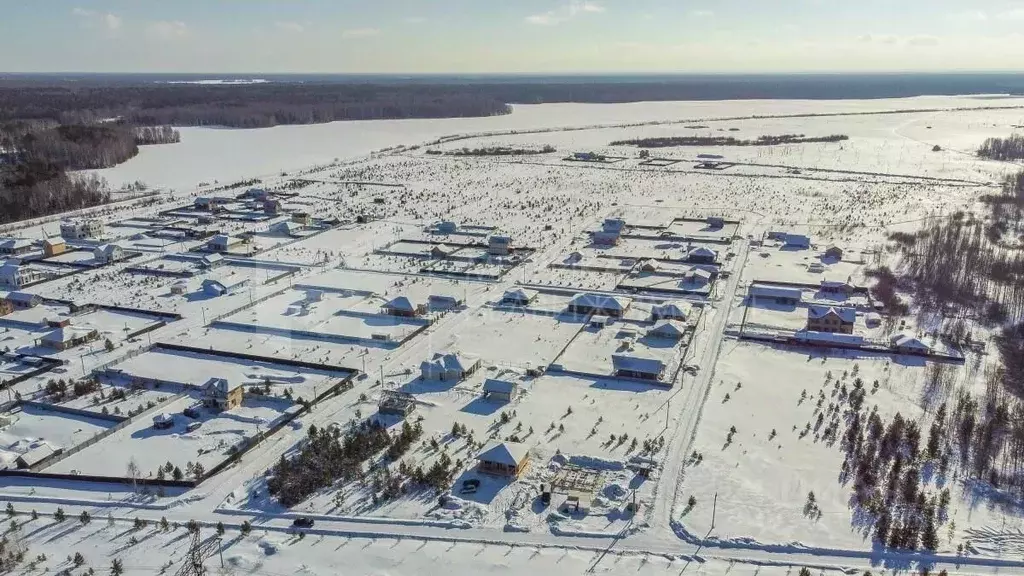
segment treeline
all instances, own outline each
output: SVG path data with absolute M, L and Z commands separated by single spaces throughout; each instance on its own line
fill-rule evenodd
M 148 126 L 135 128 L 135 141 L 138 146 L 147 145 L 176 143 L 180 142 L 180 132 L 168 125 L 163 126 Z
M 691 136 L 655 137 L 614 141 L 609 144 L 613 146 L 636 146 L 644 148 L 654 148 L 684 146 L 728 146 L 732 147 L 761 146 L 769 146 L 786 144 L 823 143 L 844 141 L 850 138 L 846 135 L 837 134 L 817 137 L 808 137 L 804 135 L 787 134 L 785 135 L 763 135 L 753 140 L 730 137 L 707 137 Z
M 55 213 L 81 209 L 105 203 L 110 201 L 110 193 L 105 181 L 95 176 L 71 176 L 62 170 L 51 165 L 28 162 L 10 166 L 0 166 L 0 223 L 8 223 L 26 219 L 40 217 Z
M 141 126 L 222 126 L 246 128 L 267 127 L 284 124 L 307 124 L 346 120 L 467 117 L 480 117 L 511 113 L 511 109 L 504 100 L 466 86 L 422 86 L 400 85 L 276 83 L 232 86 L 148 84 L 144 85 L 103 84 L 89 83 L 82 85 L 54 80 L 54 86 L 0 84 L 0 120 L 48 120 L 63 124 L 93 124 L 113 118 L 126 125 Z
M 1019 160 L 1024 159 L 1024 135 L 1015 134 L 1005 138 L 987 138 L 977 152 L 978 156 L 996 160 Z
M 542 149 L 522 148 L 516 148 L 501 146 L 475 148 L 471 149 L 466 147 L 455 150 L 428 150 L 425 154 L 434 155 L 457 156 L 503 156 L 526 155 L 532 155 L 552 153 L 557 150 L 551 145 L 545 145 Z

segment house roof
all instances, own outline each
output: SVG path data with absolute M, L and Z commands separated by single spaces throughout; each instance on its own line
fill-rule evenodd
M 242 242 L 239 238 L 224 234 L 219 234 L 211 237 L 210 243 L 224 244 L 228 245 Z
M 920 339 L 912 335 L 905 333 L 900 333 L 892 336 L 890 339 L 891 344 L 900 348 L 907 348 L 920 350 L 924 351 L 931 350 L 931 347 Z
M 688 257 L 717 258 L 718 255 L 716 251 L 704 246 L 699 246 L 689 250 L 687 253 Z
M 43 342 L 64 343 L 87 336 L 98 331 L 94 329 L 80 328 L 71 325 L 58 328 L 44 335 L 39 339 Z
M 619 232 L 626 226 L 626 222 L 620 218 L 608 218 L 603 221 L 602 227 L 605 232 Z
M 495 393 L 510 394 L 514 393 L 518 386 L 517 383 L 505 380 L 488 378 L 484 381 L 483 390 L 486 393 Z
M 416 308 L 407 296 L 398 296 L 385 303 L 384 307 L 391 309 L 409 311 L 414 311 Z
M 635 353 L 630 354 L 613 354 L 612 357 L 613 368 L 617 371 L 625 371 L 652 374 L 659 374 L 664 370 L 665 364 L 661 359 Z
M 808 235 L 801 234 L 785 233 L 785 244 L 790 245 L 809 245 L 810 239 Z
M 202 259 L 203 263 L 208 265 L 220 262 L 224 260 L 223 255 L 219 254 L 207 254 Z
M 12 302 L 27 304 L 32 304 L 40 301 L 41 299 L 38 295 L 19 291 L 15 291 L 7 294 L 6 299 Z
M 616 310 L 625 310 L 632 301 L 628 298 L 601 294 L 593 293 L 578 293 L 571 299 L 570 304 L 574 306 Z
M 6 250 L 10 250 L 24 248 L 28 248 L 33 245 L 33 241 L 28 239 L 10 239 L 0 243 L 0 248 Z
M 477 460 L 497 463 L 509 466 L 518 466 L 528 457 L 529 449 L 525 444 L 510 442 L 498 442 L 493 440 L 488 442 L 477 456 Z
M 230 388 L 228 381 L 224 378 L 212 377 L 202 387 L 204 394 L 209 395 L 227 395 Z
M 687 302 L 681 301 L 669 301 L 662 304 L 656 305 L 652 307 L 652 315 L 667 317 L 676 317 L 683 318 L 688 317 L 692 309 L 692 305 Z
M 435 353 L 430 360 L 421 362 L 421 371 L 428 371 L 432 369 L 440 370 L 446 372 L 465 372 L 469 370 L 480 362 L 479 356 L 457 352 L 451 353 Z
M 839 317 L 845 323 L 851 323 L 855 322 L 856 312 L 855 308 L 831 306 L 811 305 L 808 308 L 808 319 L 819 319 L 833 314 Z
M 789 298 L 799 300 L 802 298 L 802 291 L 798 289 L 758 284 L 754 284 L 750 286 L 749 293 L 752 296 L 757 297 L 780 298 Z
M 56 451 L 53 447 L 46 443 L 42 443 L 21 454 L 18 458 L 26 467 L 30 467 L 38 463 L 55 453 Z
M 684 333 L 684 325 L 676 320 L 661 320 L 655 324 L 652 328 L 648 330 L 648 334 L 657 336 L 682 337 Z
M 684 279 L 692 281 L 700 280 L 706 282 L 711 281 L 712 273 L 704 269 L 695 267 L 688 270 L 683 275 Z
M 62 237 L 58 237 L 52 239 L 48 238 L 43 241 L 44 246 L 50 247 L 67 244 Z
M 537 295 L 537 291 L 523 288 L 512 288 L 504 292 L 502 299 L 505 300 L 530 301 Z

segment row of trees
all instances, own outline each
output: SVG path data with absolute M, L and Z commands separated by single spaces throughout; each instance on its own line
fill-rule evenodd
M 977 154 L 982 157 L 997 160 L 1017 160 L 1024 159 L 1024 135 L 1015 134 L 1005 138 L 989 138 L 984 141 Z
M 815 137 L 808 137 L 802 134 L 786 134 L 782 135 L 762 135 L 755 139 L 739 139 L 732 137 L 698 136 L 653 137 L 614 141 L 609 144 L 613 146 L 623 146 L 628 145 L 646 148 L 655 148 L 681 146 L 735 146 L 739 147 L 756 146 L 769 146 L 787 144 L 816 143 L 836 142 L 848 140 L 849 136 L 838 134 Z

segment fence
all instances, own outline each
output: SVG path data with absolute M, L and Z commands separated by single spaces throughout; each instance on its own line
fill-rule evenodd
M 242 359 L 257 362 L 329 371 L 351 373 L 351 375 L 357 374 L 359 370 L 342 366 L 296 360 L 262 356 L 242 353 L 207 349 L 176 344 L 164 343 L 156 343 L 153 348 L 192 353 L 210 356 Z
M 75 408 L 42 402 L 24 400 L 17 403 L 21 407 L 27 406 L 49 411 L 62 413 L 115 422 L 120 423 L 128 419 L 127 417 L 82 409 Z

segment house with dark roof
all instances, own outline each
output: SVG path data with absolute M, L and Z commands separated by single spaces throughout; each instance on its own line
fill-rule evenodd
M 612 355 L 612 361 L 614 373 L 617 376 L 650 380 L 659 380 L 665 369 L 665 364 L 661 359 L 637 353 L 619 353 Z
M 593 314 L 621 317 L 629 307 L 631 303 L 630 298 L 594 293 L 578 293 L 570 301 L 567 310 L 569 313 L 586 315 Z
M 509 306 L 527 306 L 535 299 L 538 293 L 534 290 L 517 287 L 505 291 L 499 304 Z
M 397 296 L 386 302 L 382 305 L 381 310 L 383 314 L 402 317 L 416 317 L 425 314 L 427 308 L 425 304 L 415 304 L 406 296 Z

